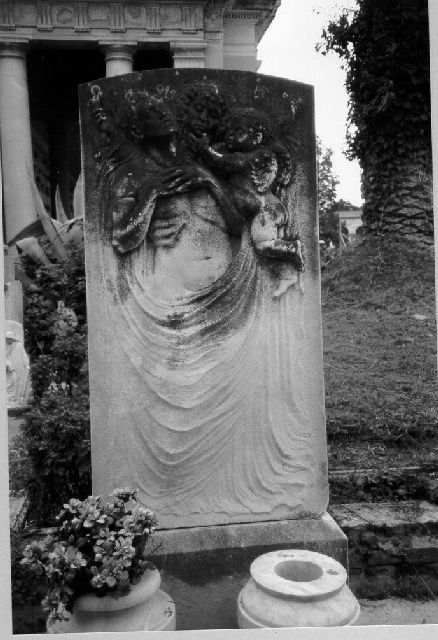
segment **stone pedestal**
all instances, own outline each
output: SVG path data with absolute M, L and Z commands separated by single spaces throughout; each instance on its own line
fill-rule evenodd
M 347 538 L 331 516 L 326 512 L 317 518 L 307 518 L 299 520 L 286 520 L 236 524 L 205 527 L 195 527 L 157 531 L 153 539 L 160 545 L 157 554 L 160 565 L 166 570 L 179 568 L 183 571 L 195 572 L 204 568 L 210 563 L 222 566 L 225 571 L 247 571 L 251 563 L 256 557 L 273 549 L 304 548 L 325 554 L 335 559 L 348 569 L 348 553 Z

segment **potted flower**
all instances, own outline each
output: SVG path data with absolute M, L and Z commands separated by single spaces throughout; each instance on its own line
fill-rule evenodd
M 47 577 L 48 583 L 47 595 L 42 602 L 43 607 L 48 613 L 48 630 L 52 633 L 72 631 L 117 631 L 174 628 L 174 609 L 171 599 L 160 589 L 160 575 L 151 561 L 145 557 L 146 543 L 154 532 L 157 521 L 153 512 L 139 506 L 135 490 L 117 489 L 111 494 L 112 502 L 103 505 L 100 497 L 91 496 L 84 500 L 71 499 L 57 517 L 59 524 L 50 537 L 43 542 L 33 542 L 25 548 L 21 562 L 31 570 Z

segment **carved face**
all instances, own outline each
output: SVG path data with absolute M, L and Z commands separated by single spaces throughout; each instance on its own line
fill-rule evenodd
M 190 126 L 191 130 L 195 135 L 200 136 L 205 133 L 209 133 L 215 123 L 209 110 L 209 105 L 201 98 L 194 101 L 191 106 L 191 111 Z
M 149 108 L 143 108 L 138 110 L 137 120 L 136 124 L 141 138 L 162 137 L 166 137 L 175 132 L 175 125 L 169 112 L 158 108 L 154 105 L 150 105 Z
M 198 137 L 200 137 L 204 134 L 211 134 L 215 130 L 224 114 L 225 108 L 225 104 L 221 96 L 217 87 L 213 84 L 195 84 L 188 88 L 183 99 L 184 109 L 183 119 L 185 128 Z
M 161 102 L 148 95 L 144 96 L 131 93 L 128 97 L 126 108 L 121 112 L 120 119 L 120 126 L 129 139 L 140 145 L 148 147 L 151 141 L 161 139 L 166 141 L 173 137 L 176 131 L 176 124 L 170 110 Z
M 253 124 L 246 122 L 243 119 L 239 118 L 231 121 L 229 124 L 225 133 L 225 143 L 229 150 L 234 151 L 248 151 L 259 145 L 263 139 L 263 134 Z

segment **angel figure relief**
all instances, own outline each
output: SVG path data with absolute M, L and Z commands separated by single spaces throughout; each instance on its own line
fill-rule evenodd
M 153 246 L 153 266 L 146 285 L 153 296 L 170 298 L 182 296 L 210 285 L 225 271 L 232 256 L 232 238 L 240 234 L 240 217 L 225 188 L 210 170 L 192 158 L 182 142 L 181 127 L 169 105 L 162 99 L 143 91 L 127 91 L 122 108 L 112 120 L 102 108 L 101 97 L 96 91 L 89 105 L 95 121 L 109 140 L 112 149 L 102 167 L 104 184 L 102 192 L 107 201 L 102 207 L 110 218 L 112 233 L 112 244 L 117 254 L 126 254 L 141 246 L 147 235 Z M 190 126 L 203 133 L 207 131 L 210 122 L 203 122 L 196 128 L 197 119 L 190 116 Z M 195 97 L 206 102 L 207 89 L 201 87 Z M 189 121 L 191 102 L 183 116 Z M 215 237 L 213 242 L 211 229 L 215 229 Z M 191 87 L 190 98 L 195 90 Z
M 253 108 L 234 108 L 229 113 L 223 134 L 223 142 L 210 144 L 209 137 L 205 134 L 200 137 L 191 134 L 190 139 L 191 145 L 211 168 L 226 176 L 231 192 L 233 202 L 238 212 L 246 219 L 251 221 L 251 237 L 257 253 L 265 258 L 277 282 L 273 297 L 278 299 L 291 287 L 298 285 L 302 294 L 299 276 L 304 268 L 304 264 L 300 238 L 296 235 L 288 237 L 287 230 L 290 225 L 289 212 L 278 196 L 283 188 L 291 182 L 293 168 L 291 156 L 281 144 L 275 140 L 265 117 Z

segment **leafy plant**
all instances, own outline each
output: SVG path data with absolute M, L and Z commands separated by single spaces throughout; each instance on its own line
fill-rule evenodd
M 75 495 L 83 499 L 90 493 L 91 483 L 90 436 L 89 423 L 89 405 L 88 390 L 77 387 L 70 387 L 65 383 L 58 384 L 53 381 L 39 403 L 29 413 L 22 429 L 30 469 L 25 487 L 30 507 L 29 517 L 41 525 L 50 523 L 63 503 Z
M 42 633 L 45 631 L 43 613 L 40 606 L 41 599 L 44 595 L 47 588 L 47 581 L 35 573 L 31 574 L 21 563 L 24 547 L 26 546 L 28 539 L 24 533 L 10 529 L 11 556 L 11 575 L 13 620 L 14 634 L 25 633 Z
M 65 260 L 60 260 L 48 266 L 44 265 L 36 265 L 26 256 L 21 257 L 22 264 L 27 274 L 32 278 L 34 285 L 25 291 L 24 302 L 24 324 L 26 349 L 33 363 L 41 355 L 50 355 L 56 351 L 56 334 L 54 328 L 58 303 L 61 301 L 76 314 L 78 323 L 78 330 L 86 326 L 85 270 L 83 249 L 72 246 L 69 250 L 69 257 Z
M 49 613 L 49 622 L 61 621 L 67 618 L 65 611 L 71 612 L 76 599 L 82 595 L 93 593 L 99 596 L 112 595 L 119 597 L 127 594 L 133 585 L 139 582 L 145 571 L 155 565 L 148 559 L 144 559 L 146 543 L 155 530 L 157 522 L 153 512 L 138 505 L 136 492 L 129 489 L 118 489 L 113 492 L 113 503 L 103 504 L 100 497 L 90 496 L 83 501 L 71 498 L 57 517 L 59 524 L 55 532 L 44 542 L 32 541 L 24 550 L 21 564 L 37 575 L 47 577 L 48 583 L 47 595 L 43 601 L 43 609 Z

